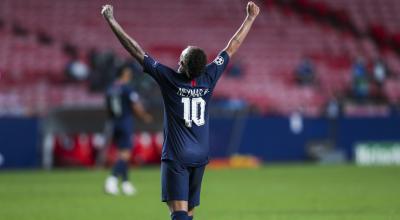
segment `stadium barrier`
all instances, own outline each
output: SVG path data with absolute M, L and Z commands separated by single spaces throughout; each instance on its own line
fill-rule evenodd
M 255 156 L 265 162 L 307 161 L 311 159 L 307 147 L 311 143 L 329 143 L 334 150 L 343 152 L 347 160 L 355 159 L 356 146 L 362 143 L 373 143 L 381 145 L 387 142 L 400 142 L 400 117 L 396 116 L 375 118 L 362 117 L 340 118 L 335 121 L 324 118 L 302 118 L 296 122 L 297 127 L 294 131 L 288 117 L 253 117 L 241 118 L 240 120 L 230 117 L 212 117 L 210 123 L 210 136 L 211 158 L 227 158 L 235 154 Z M 29 118 L 0 118 L 0 168 L 23 168 L 38 167 L 45 159 L 44 154 L 47 148 L 43 147 L 47 141 L 41 141 L 40 127 L 41 119 Z M 137 148 L 132 152 L 135 164 L 157 163 L 162 141 L 161 134 L 153 133 L 149 136 L 145 135 L 138 139 Z M 95 147 L 93 141 L 86 138 L 84 133 L 77 133 L 78 137 L 72 138 L 80 146 L 70 155 L 80 155 L 77 165 L 85 165 L 90 166 L 94 165 Z
M 40 163 L 40 154 L 39 156 L 40 149 L 38 148 L 39 144 L 39 120 L 35 118 L 0 118 L 0 169 L 15 168 L 32 168 L 37 167 Z
M 241 133 L 234 132 L 235 124 L 235 118 L 213 118 L 210 123 L 210 131 L 211 157 L 223 158 L 236 153 L 244 155 L 252 155 L 261 159 L 265 162 L 304 161 L 310 159 L 307 150 L 307 145 L 314 142 L 327 140 L 332 144 L 334 149 L 341 152 L 345 155 L 347 160 L 354 159 L 356 144 L 363 141 L 383 142 L 388 141 L 400 142 L 400 116 L 392 116 L 388 117 L 355 117 L 351 118 L 343 117 L 334 121 L 324 118 L 301 118 L 301 131 L 293 130 L 290 125 L 290 120 L 286 117 L 250 117 L 244 120 Z M 238 143 L 233 144 L 229 142 L 236 135 L 240 135 Z

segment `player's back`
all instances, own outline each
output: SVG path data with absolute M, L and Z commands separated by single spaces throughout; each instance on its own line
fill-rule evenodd
M 106 94 L 106 101 L 108 114 L 111 120 L 119 120 L 128 119 L 132 118 L 132 102 L 137 99 L 137 94 L 129 84 L 125 83 L 120 83 L 116 81 L 107 89 Z
M 162 160 L 175 160 L 190 166 L 200 166 L 208 163 L 209 143 L 209 117 L 208 112 L 209 106 L 208 104 L 211 98 L 215 84 L 228 63 L 229 58 L 226 52 L 222 52 L 213 63 L 207 65 L 205 73 L 190 81 L 185 75 L 159 63 L 149 56 L 145 55 L 144 68 L 158 83 L 161 89 L 164 101 L 164 133 L 165 137 L 162 155 Z

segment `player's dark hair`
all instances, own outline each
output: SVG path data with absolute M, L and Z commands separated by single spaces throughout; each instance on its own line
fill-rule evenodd
M 124 63 L 124 64 L 118 67 L 116 72 L 115 75 L 116 79 L 117 79 L 121 78 L 124 72 L 124 70 L 128 68 L 129 69 L 132 67 L 128 64 L 130 63 Z
M 191 79 L 193 79 L 201 75 L 205 70 L 207 59 L 207 57 L 205 53 L 201 48 L 195 47 L 190 47 L 190 48 L 184 58 L 185 60 L 186 65 L 187 69 L 186 70 Z

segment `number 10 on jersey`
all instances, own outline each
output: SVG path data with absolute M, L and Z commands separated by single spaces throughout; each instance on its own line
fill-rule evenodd
M 195 98 L 191 98 L 185 97 L 181 99 L 184 106 L 183 116 L 185 123 L 186 127 L 192 127 L 192 122 L 196 124 L 197 126 L 201 126 L 205 124 L 204 113 L 205 115 L 205 107 L 206 103 L 205 100 L 200 97 Z

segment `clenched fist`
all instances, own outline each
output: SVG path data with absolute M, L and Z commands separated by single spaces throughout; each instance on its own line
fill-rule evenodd
M 105 5 L 102 7 L 101 14 L 105 17 L 103 18 L 109 19 L 113 18 L 113 6 L 111 5 Z
M 249 1 L 246 7 L 247 14 L 250 18 L 254 18 L 258 15 L 260 10 L 259 8 L 254 2 L 250 1 Z

